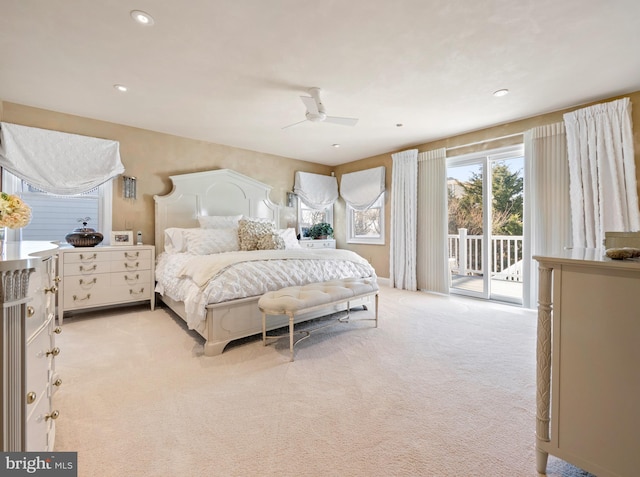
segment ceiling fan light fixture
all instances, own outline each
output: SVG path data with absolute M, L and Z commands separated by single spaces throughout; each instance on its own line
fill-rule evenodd
M 147 26 L 151 26 L 155 24 L 153 17 L 149 14 L 143 11 L 138 10 L 134 10 L 130 12 L 130 14 L 133 20 L 142 25 Z

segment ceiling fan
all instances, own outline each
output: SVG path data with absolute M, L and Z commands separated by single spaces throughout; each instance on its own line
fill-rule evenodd
M 328 116 L 324 106 L 320 98 L 320 88 L 314 87 L 309 89 L 310 96 L 299 96 L 306 107 L 307 111 L 305 115 L 306 119 L 289 125 L 282 128 L 285 129 L 302 123 L 307 121 L 316 122 L 325 122 L 342 125 L 351 126 L 355 126 L 359 119 L 332 116 Z

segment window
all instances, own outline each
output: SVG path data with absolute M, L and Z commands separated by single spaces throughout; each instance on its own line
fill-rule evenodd
M 105 236 L 103 243 L 108 244 L 111 230 L 112 216 L 112 180 L 108 181 L 92 190 L 82 194 L 72 195 L 55 195 L 34 188 L 24 181 L 3 169 L 2 190 L 8 193 L 20 196 L 32 209 L 32 218 L 30 224 L 24 228 L 8 231 L 10 240 L 25 240 L 64 241 L 65 236 L 77 227 L 82 227 L 82 223 L 78 219 L 91 217 L 88 227 L 94 228 Z
M 347 204 L 347 243 L 354 243 L 384 244 L 385 240 L 384 233 L 384 192 L 372 206 L 365 210 L 357 210 Z
M 298 219 L 299 233 L 301 238 L 307 237 L 307 230 L 313 225 L 317 223 L 324 222 L 331 224 L 333 227 L 333 205 L 321 210 L 308 207 L 302 200 L 298 200 Z

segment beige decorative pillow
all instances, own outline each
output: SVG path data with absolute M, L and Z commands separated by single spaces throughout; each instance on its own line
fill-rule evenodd
M 238 224 L 238 235 L 240 250 L 244 251 L 257 250 L 259 241 L 263 236 L 275 233 L 275 224 L 272 222 L 261 222 L 248 219 L 241 219 Z
M 277 232 L 274 232 L 269 234 L 265 234 L 260 237 L 257 243 L 257 250 L 280 250 L 285 249 L 285 243 L 283 239 Z

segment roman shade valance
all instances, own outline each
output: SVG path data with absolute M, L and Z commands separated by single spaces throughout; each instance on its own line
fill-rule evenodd
M 297 171 L 295 175 L 294 192 L 310 208 L 322 210 L 332 205 L 338 199 L 338 187 L 336 177 Z
M 124 167 L 121 161 L 119 151 L 119 142 L 84 136 L 2 122 L 0 126 L 0 166 L 39 189 L 52 194 L 68 195 L 86 192 L 124 172 Z
M 340 194 L 349 206 L 356 210 L 365 210 L 371 207 L 378 199 L 385 190 L 385 166 L 349 173 L 342 175 L 340 185 Z

